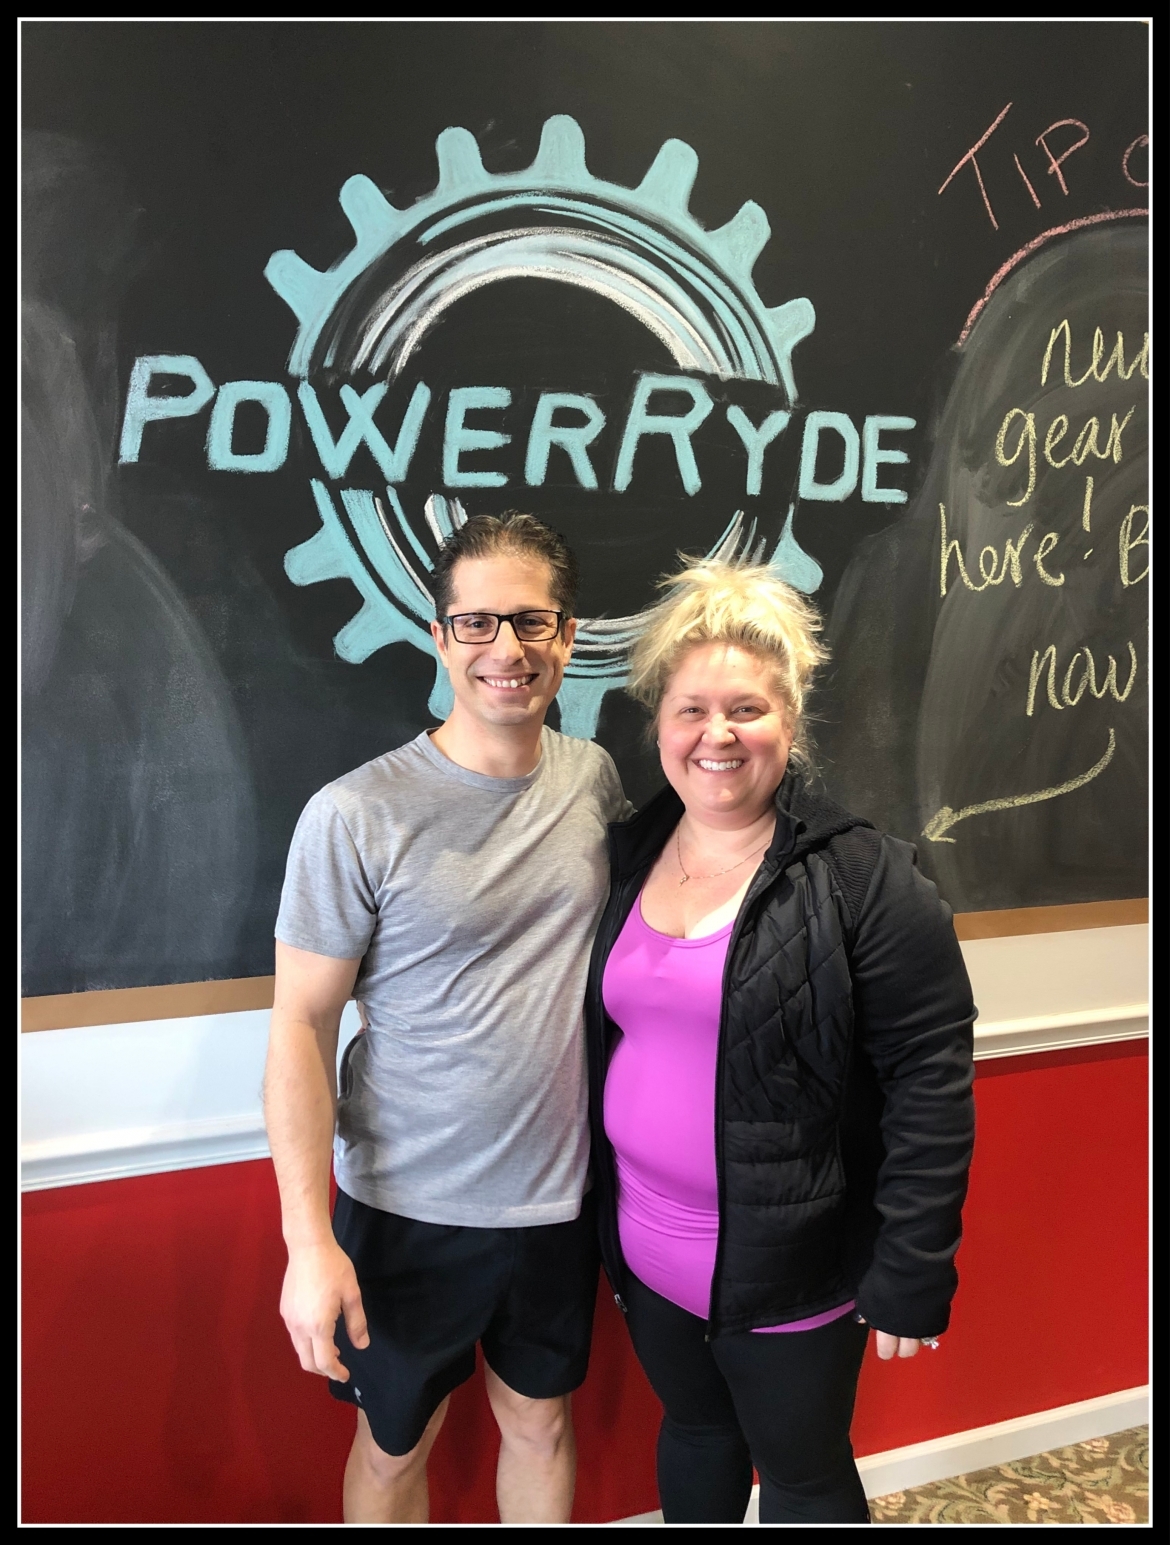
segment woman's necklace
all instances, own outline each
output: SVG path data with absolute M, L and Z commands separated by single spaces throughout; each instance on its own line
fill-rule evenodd
M 676 829 L 676 853 L 679 868 L 683 878 L 678 882 L 680 887 L 693 878 L 701 880 L 707 880 L 721 876 L 742 866 L 752 857 L 756 856 L 768 846 L 769 838 L 759 847 L 746 855 L 734 864 L 709 874 L 691 874 L 686 871 L 682 861 L 681 853 L 680 824 Z

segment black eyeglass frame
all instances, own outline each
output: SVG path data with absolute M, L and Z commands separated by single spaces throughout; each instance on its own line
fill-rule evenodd
M 505 622 L 510 624 L 519 643 L 547 642 L 558 637 L 561 633 L 566 616 L 565 611 L 542 608 L 529 608 L 510 614 L 498 614 L 486 611 L 475 611 L 466 613 L 445 615 L 441 620 L 443 626 L 450 629 L 457 642 L 474 645 L 494 642 L 498 636 L 501 625 Z M 553 632 L 538 638 L 521 638 L 516 626 L 516 619 L 526 616 L 556 617 L 556 625 Z M 492 618 L 496 621 L 496 629 L 490 636 L 469 640 L 459 638 L 455 623 L 471 617 Z

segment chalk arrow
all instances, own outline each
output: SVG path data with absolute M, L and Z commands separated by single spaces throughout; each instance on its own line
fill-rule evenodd
M 1016 808 L 1043 801 L 1049 800 L 1083 787 L 1101 773 L 1110 763 L 1115 751 L 1115 734 L 1111 727 L 1107 748 L 1102 758 L 1088 771 L 1060 785 L 1021 795 L 988 801 L 966 807 L 957 812 L 948 806 L 942 807 L 923 829 L 922 835 L 930 841 L 954 843 L 958 840 L 944 835 L 950 828 L 973 816 Z

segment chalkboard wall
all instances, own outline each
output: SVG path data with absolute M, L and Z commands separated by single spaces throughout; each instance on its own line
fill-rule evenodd
M 1147 560 L 1147 33 L 1140 23 L 912 24 L 24 24 L 24 991 L 38 994 L 267 974 L 284 855 L 296 815 L 315 788 L 441 718 L 448 693 L 426 641 L 427 576 L 438 540 L 467 513 L 526 507 L 563 529 L 582 556 L 584 641 L 558 707 L 561 727 L 607 745 L 636 801 L 658 782 L 621 683 L 625 648 L 658 577 L 681 548 L 766 560 L 821 607 L 834 657 L 813 703 L 821 774 L 829 793 L 919 847 L 922 865 L 960 911 L 1135 897 L 1146 892 Z

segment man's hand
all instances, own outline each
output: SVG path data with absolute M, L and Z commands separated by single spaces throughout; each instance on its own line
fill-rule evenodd
M 340 1362 L 334 1335 L 338 1316 L 343 1314 L 347 1332 L 354 1347 L 364 1350 L 370 1343 L 359 1287 L 352 1262 L 334 1241 L 315 1246 L 303 1246 L 290 1253 L 281 1296 L 281 1313 L 303 1368 L 343 1383 L 349 1380 L 349 1372 Z

